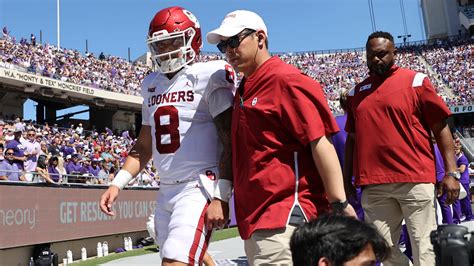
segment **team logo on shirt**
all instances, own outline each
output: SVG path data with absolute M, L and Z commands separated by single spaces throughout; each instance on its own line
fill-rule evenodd
M 213 181 L 217 179 L 216 178 L 215 173 L 210 170 L 206 170 L 206 171 L 205 173 L 208 178 Z
M 372 84 L 368 84 L 363 86 L 362 86 L 359 91 L 362 91 L 367 90 L 371 88 Z
M 258 100 L 258 98 L 256 97 L 254 98 L 253 99 L 251 105 L 254 106 L 257 104 Z

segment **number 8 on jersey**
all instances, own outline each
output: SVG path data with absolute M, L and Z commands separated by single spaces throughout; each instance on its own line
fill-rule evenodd
M 157 151 L 161 154 L 174 153 L 180 146 L 179 118 L 178 113 L 178 109 L 173 106 L 160 106 L 154 114 L 155 126 L 156 130 L 155 131 L 156 147 Z

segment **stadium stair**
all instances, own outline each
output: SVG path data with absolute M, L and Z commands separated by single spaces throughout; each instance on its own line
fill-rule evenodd
M 419 59 L 425 66 L 429 74 L 432 79 L 436 79 L 438 82 L 438 84 L 443 84 L 442 89 L 445 94 L 446 95 L 450 97 L 448 98 L 453 98 L 456 96 L 453 94 L 453 90 L 448 85 L 444 83 L 444 82 L 440 77 L 442 76 L 437 72 L 435 71 L 422 55 L 417 52 L 417 56 Z

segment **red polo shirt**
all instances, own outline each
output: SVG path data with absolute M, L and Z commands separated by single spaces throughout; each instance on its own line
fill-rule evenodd
M 255 230 L 284 228 L 288 222 L 292 206 L 295 200 L 296 175 L 295 160 L 298 166 L 298 200 L 307 218 L 315 217 L 319 212 L 328 210 L 328 204 L 322 183 L 314 164 L 309 143 L 325 135 L 337 132 L 338 128 L 319 84 L 292 66 L 285 63 L 275 56 L 259 67 L 256 72 L 243 81 L 235 98 L 232 125 L 232 140 L 235 206 L 236 216 L 240 234 L 243 239 L 248 239 Z
M 356 139 L 354 172 L 357 185 L 363 185 L 406 182 L 435 183 L 436 179 L 434 153 L 433 145 L 430 140 L 430 128 L 437 123 L 447 118 L 451 113 L 444 102 L 437 94 L 426 75 L 411 70 L 393 66 L 387 74 L 383 77 L 372 75 L 352 89 L 348 96 L 348 117 L 345 130 L 356 134 Z

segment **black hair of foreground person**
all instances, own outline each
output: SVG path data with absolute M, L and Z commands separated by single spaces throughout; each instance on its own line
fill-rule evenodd
M 291 238 L 290 245 L 294 265 L 318 265 L 320 259 L 324 258 L 327 263 L 322 265 L 340 266 L 360 255 L 368 245 L 372 249 L 375 259 L 373 263 L 375 266 L 375 261 L 384 261 L 389 255 L 390 250 L 388 244 L 373 226 L 350 217 L 339 215 L 325 215 L 311 221 L 296 229 Z

